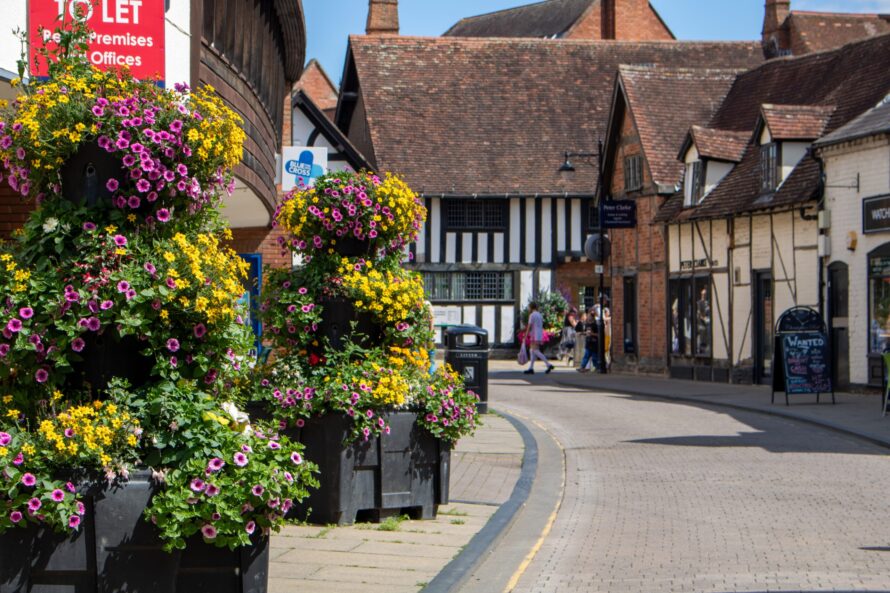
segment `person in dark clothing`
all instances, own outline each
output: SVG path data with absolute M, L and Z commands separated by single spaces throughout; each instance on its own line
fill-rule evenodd
M 576 370 L 580 372 L 589 372 L 591 363 L 593 369 L 597 368 L 598 358 L 598 333 L 597 320 L 595 312 L 592 308 L 590 312 L 582 314 L 582 319 L 576 327 L 577 336 L 584 336 L 585 343 L 584 354 L 580 367 Z

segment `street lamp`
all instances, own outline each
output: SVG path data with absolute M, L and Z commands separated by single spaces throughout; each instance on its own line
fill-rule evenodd
M 585 253 L 592 260 L 599 262 L 599 308 L 600 314 L 597 323 L 598 347 L 597 371 L 604 374 L 608 371 L 605 359 L 605 309 L 604 270 L 610 246 L 605 237 L 603 222 L 603 213 L 600 202 L 604 199 L 603 190 L 603 145 L 601 139 L 598 143 L 597 152 L 575 152 L 565 151 L 563 164 L 558 169 L 559 173 L 565 177 L 572 173 L 576 170 L 570 159 L 574 157 L 581 158 L 585 163 L 598 168 L 597 176 L 596 197 L 598 210 L 597 221 L 597 234 L 588 238 L 585 247 Z M 590 159 L 597 158 L 595 163 Z

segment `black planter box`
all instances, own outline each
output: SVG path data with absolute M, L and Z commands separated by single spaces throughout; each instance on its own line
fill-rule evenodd
M 234 551 L 205 544 L 199 535 L 191 539 L 186 549 L 169 554 L 164 552 L 155 527 L 144 519 L 143 513 L 155 490 L 147 471 L 131 474 L 130 482 L 114 486 L 98 483 L 87 488 L 84 498 L 86 512 L 79 531 L 70 537 L 36 526 L 11 530 L 0 536 L 0 593 L 265 593 L 267 588 L 269 556 L 268 538 L 258 539 L 256 545 Z
M 372 314 L 368 312 L 357 311 L 353 302 L 345 298 L 324 298 L 319 300 L 319 304 L 322 308 L 322 317 L 318 330 L 319 335 L 328 339 L 330 349 L 337 351 L 342 350 L 347 342 L 351 340 L 364 347 L 370 347 L 379 343 L 382 338 L 382 333 Z M 319 350 L 318 354 L 323 354 L 324 350 Z
M 392 412 L 383 417 L 391 428 L 391 433 L 365 442 L 349 444 L 352 419 L 344 415 L 328 415 L 307 421 L 303 429 L 292 429 L 289 435 L 305 445 L 305 457 L 319 466 L 320 487 L 293 510 L 291 516 L 320 524 L 350 525 L 357 517 L 377 521 L 386 516 L 406 514 L 415 519 L 435 518 L 439 504 L 447 504 L 449 493 L 450 459 L 450 444 L 434 437 L 417 422 L 417 414 L 410 412 Z

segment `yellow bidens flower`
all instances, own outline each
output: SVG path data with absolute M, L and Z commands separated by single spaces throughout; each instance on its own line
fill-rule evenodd
M 84 405 L 67 408 L 55 418 L 41 421 L 37 429 L 38 441 L 45 449 L 70 458 L 78 462 L 108 467 L 114 458 L 134 448 L 138 443 L 138 438 L 141 431 L 138 421 L 127 412 L 121 410 L 113 403 L 103 405 L 101 401 L 96 401 L 89 405 Z

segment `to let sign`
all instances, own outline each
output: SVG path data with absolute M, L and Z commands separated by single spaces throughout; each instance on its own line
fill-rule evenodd
M 601 202 L 601 214 L 604 228 L 615 229 L 623 229 L 636 228 L 637 223 L 636 212 L 636 202 L 632 200 L 613 200 Z
M 29 0 L 30 67 L 32 76 L 44 77 L 48 74 L 46 61 L 41 57 L 35 69 L 36 48 L 51 47 L 60 40 L 55 30 L 60 24 L 60 16 L 69 24 L 73 18 L 85 18 L 92 32 L 87 53 L 89 61 L 95 66 L 103 70 L 127 66 L 134 77 L 142 79 L 158 79 L 163 82 L 165 74 L 165 0 Z
M 863 233 L 870 233 L 886 231 L 890 231 L 890 194 L 870 197 L 863 200 Z

